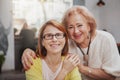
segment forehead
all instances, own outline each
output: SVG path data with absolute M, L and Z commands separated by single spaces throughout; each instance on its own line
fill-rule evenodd
M 79 14 L 76 14 L 69 16 L 67 20 L 68 24 L 81 23 L 85 23 L 86 21 L 85 17 L 83 15 Z
M 59 29 L 52 25 L 47 25 L 43 32 L 44 34 L 47 33 L 54 33 L 63 32 L 59 30 Z

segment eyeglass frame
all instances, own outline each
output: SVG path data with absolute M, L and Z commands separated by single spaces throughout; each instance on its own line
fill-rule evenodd
M 63 39 L 65 37 L 65 33 L 57 33 L 55 34 L 49 33 L 45 34 L 44 34 L 42 38 L 46 40 L 52 40 L 55 35 L 56 40 L 57 39 Z M 46 37 L 47 37 L 47 38 L 46 39 Z

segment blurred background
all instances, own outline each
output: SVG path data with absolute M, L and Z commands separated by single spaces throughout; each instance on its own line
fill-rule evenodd
M 120 0 L 101 0 L 104 2 L 103 3 L 99 3 L 100 0 L 0 0 L 0 46 L 2 46 L 2 48 L 0 50 L 0 61 L 3 61 L 1 62 L 0 63 L 0 69 L 1 71 L 0 76 L 0 80 L 15 80 L 15 79 L 14 75 L 18 75 L 16 78 L 16 80 L 25 80 L 24 73 L 21 63 L 21 57 L 23 50 L 27 47 L 31 48 L 31 49 L 35 50 L 37 43 L 38 32 L 42 24 L 46 21 L 50 19 L 55 19 L 59 21 L 61 21 L 65 11 L 69 8 L 74 5 L 80 5 L 85 6 L 92 12 L 95 17 L 97 21 L 97 28 L 103 30 L 110 32 L 114 37 L 118 46 L 119 51 L 120 49 L 120 4 Z M 8 75 L 10 76 L 5 76 Z

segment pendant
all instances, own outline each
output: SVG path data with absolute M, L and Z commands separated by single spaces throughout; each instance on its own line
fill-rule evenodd
M 85 67 L 86 66 L 88 66 L 88 55 L 85 54 L 83 57 Z

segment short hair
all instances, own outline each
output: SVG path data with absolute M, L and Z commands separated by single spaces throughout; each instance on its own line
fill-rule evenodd
M 43 33 L 47 26 L 51 25 L 56 28 L 63 32 L 65 34 L 65 38 L 66 42 L 62 51 L 62 54 L 61 55 L 63 56 L 67 54 L 68 52 L 68 37 L 65 27 L 60 23 L 55 20 L 50 20 L 48 21 L 44 24 L 43 25 L 40 30 L 40 32 L 38 38 L 38 45 L 36 53 L 37 53 L 37 56 L 39 56 L 43 58 L 47 55 L 47 51 L 43 45 L 42 44 L 43 37 Z
M 87 8 L 83 6 L 74 6 L 69 9 L 67 11 L 64 16 L 62 21 L 63 25 L 67 28 L 67 20 L 68 20 L 70 16 L 74 15 L 79 14 L 83 16 L 87 22 L 87 23 L 90 27 L 90 34 L 93 35 L 95 34 L 96 26 L 97 26 L 95 18 L 93 16 Z

